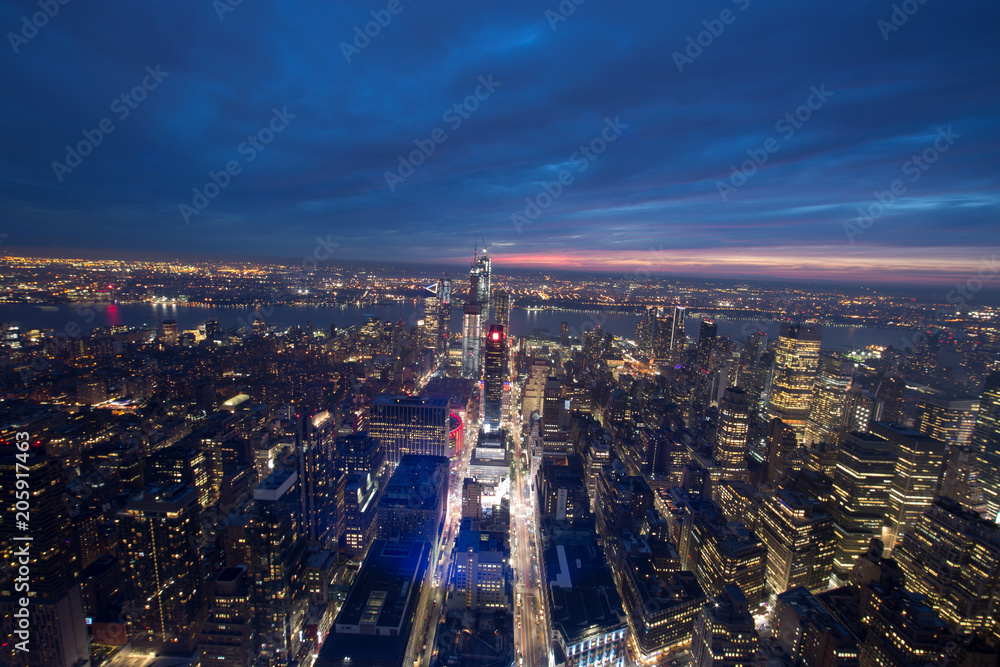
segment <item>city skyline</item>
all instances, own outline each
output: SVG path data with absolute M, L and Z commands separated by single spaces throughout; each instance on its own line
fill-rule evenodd
M 1 167 L 0 209 L 8 222 L 3 248 L 100 250 L 114 256 L 139 252 L 184 253 L 196 248 L 229 255 L 302 257 L 322 238 L 334 238 L 342 258 L 462 265 L 476 236 L 485 234 L 498 268 L 553 268 L 808 280 L 852 276 L 864 281 L 944 283 L 976 273 L 997 243 L 997 91 L 989 83 L 1000 59 L 988 31 L 998 10 L 988 3 L 906 5 L 913 12 L 856 2 L 821 8 L 742 0 L 710 7 L 693 3 L 624 13 L 602 3 L 505 4 L 502 8 L 456 7 L 445 16 L 408 1 L 388 9 L 352 3 L 320 8 L 254 7 L 222 1 L 206 6 L 79 10 L 68 3 L 38 29 L 19 6 L 0 4 L 0 25 L 7 25 L 14 67 L 4 69 L 5 113 L 18 130 Z

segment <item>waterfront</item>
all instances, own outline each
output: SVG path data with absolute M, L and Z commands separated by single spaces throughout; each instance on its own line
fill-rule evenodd
M 223 331 L 253 320 L 253 310 L 245 307 L 201 307 L 182 304 L 154 304 L 142 303 L 106 304 L 40 306 L 25 304 L 0 304 L 0 322 L 19 324 L 23 329 L 42 328 L 54 330 L 57 335 L 77 336 L 93 328 L 114 326 L 155 327 L 164 320 L 176 320 L 180 330 L 193 329 L 211 319 L 218 320 Z M 331 307 L 301 306 L 271 306 L 261 312 L 268 324 L 280 328 L 311 323 L 315 328 L 326 330 L 332 325 L 342 328 L 363 325 L 372 315 L 388 322 L 403 321 L 412 327 L 422 316 L 421 308 L 411 301 L 384 305 Z M 567 323 L 572 336 L 601 324 L 603 331 L 631 339 L 640 316 L 632 313 L 552 310 L 527 310 L 515 308 L 510 313 L 512 335 L 525 336 L 537 331 L 558 335 L 562 321 Z M 863 348 L 868 345 L 902 346 L 917 330 L 901 327 L 889 328 L 842 326 L 823 326 L 823 349 Z M 781 325 L 774 321 L 718 320 L 718 333 L 742 342 L 748 332 L 760 330 L 775 339 Z M 701 320 L 692 318 L 686 322 L 686 334 L 693 340 L 697 340 Z M 461 309 L 455 308 L 452 313 L 451 330 L 458 333 L 461 326 Z

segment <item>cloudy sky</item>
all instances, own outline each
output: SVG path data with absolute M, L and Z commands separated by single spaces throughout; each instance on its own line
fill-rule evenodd
M 12 2 L 0 1 L 3 149 L 0 153 L 0 228 L 6 248 L 54 251 L 311 257 L 321 238 L 337 257 L 453 263 L 469 259 L 476 234 L 487 237 L 497 265 L 622 269 L 689 275 L 948 282 L 975 274 L 1000 246 L 1000 50 L 997 2 L 967 0 L 861 1 L 690 0 L 615 2 L 609 0 L 463 1 L 419 0 L 318 2 L 211 0 L 187 2 Z

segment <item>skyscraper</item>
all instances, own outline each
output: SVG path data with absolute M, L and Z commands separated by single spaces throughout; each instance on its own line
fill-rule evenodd
M 504 416 L 502 412 L 505 384 L 508 380 L 507 375 L 507 347 L 505 330 L 500 325 L 492 325 L 489 330 L 486 343 L 485 365 L 483 377 L 484 387 L 483 397 L 484 415 L 484 427 L 492 431 L 499 430 Z
M 492 277 L 492 261 L 484 246 L 484 251 L 475 258 L 475 265 L 478 270 L 477 293 L 476 301 L 481 307 L 481 314 L 484 322 L 489 322 L 491 313 Z
M 932 504 L 942 475 L 946 448 L 943 442 L 894 423 L 874 422 L 871 431 L 873 435 L 881 436 L 890 442 L 895 459 L 895 467 L 890 488 L 885 524 L 888 530 L 885 540 L 887 549 L 891 550 L 902 535 L 914 527 L 926 508 Z
M 343 510 L 343 474 L 336 469 L 336 424 L 332 415 L 327 410 L 310 415 L 300 415 L 297 448 L 299 456 L 299 488 L 302 506 L 303 534 L 311 545 L 325 548 L 336 547 L 342 532 Z
M 379 441 L 384 449 L 387 463 L 394 467 L 406 453 L 443 456 L 449 453 L 449 399 L 445 397 L 424 397 L 380 395 L 370 405 L 369 435 Z
M 504 327 L 504 331 L 509 331 L 511 300 L 510 294 L 505 290 L 498 290 L 494 296 L 495 308 L 495 323 L 500 326 Z
M 700 327 L 699 339 L 697 346 L 697 359 L 698 363 L 702 369 L 708 369 L 711 359 L 712 352 L 716 343 L 718 327 L 714 319 L 702 319 Z
M 804 445 L 824 442 L 839 445 L 845 432 L 844 425 L 846 417 L 847 395 L 853 379 L 854 363 L 836 356 L 823 356 L 820 361 L 819 371 L 815 383 L 804 438 Z
M 766 583 L 771 593 L 778 593 L 802 585 L 812 591 L 821 591 L 826 588 L 831 571 L 835 543 L 832 519 L 818 501 L 800 492 L 790 489 L 779 489 L 773 494 L 765 498 L 761 513 L 762 536 L 767 548 L 766 571 Z
M 994 646 L 1000 638 L 1000 630 L 995 621 L 995 604 L 1000 591 L 1000 526 L 987 521 L 948 498 L 938 498 L 922 515 L 914 529 L 906 533 L 892 553 L 905 575 L 907 588 L 928 597 L 929 603 L 957 634 L 977 634 Z
M 119 516 L 125 570 L 128 574 L 130 596 L 141 608 L 129 634 L 134 646 L 187 654 L 194 650 L 206 612 L 202 564 L 198 550 L 200 509 L 197 490 L 184 484 L 165 487 L 150 487 L 131 498 Z
M 983 388 L 980 404 L 980 408 L 976 421 L 971 442 L 973 453 L 983 461 L 981 480 L 987 506 L 987 518 L 995 522 L 1000 512 L 1000 371 L 995 371 L 988 376 Z
M 677 355 L 683 351 L 686 343 L 686 337 L 685 328 L 687 313 L 686 307 L 682 306 L 675 306 L 673 310 L 673 316 L 671 324 L 670 345 L 670 350 Z M 679 359 L 679 356 L 674 357 Z
M 447 374 L 449 366 L 448 358 L 450 342 L 451 308 L 451 282 L 445 274 L 437 285 L 439 336 L 437 346 L 439 358 L 439 367 L 443 373 Z
M 963 445 L 970 444 L 980 407 L 980 400 L 976 398 L 959 398 L 951 396 L 926 396 L 917 402 L 917 428 L 920 432 L 951 445 Z
M 754 664 L 759 642 L 754 619 L 750 612 L 747 598 L 737 585 L 727 585 L 720 594 L 709 600 L 695 619 L 692 641 L 692 664 L 698 667 L 739 667 Z
M 821 341 L 821 331 L 818 325 L 792 324 L 782 324 L 775 353 L 775 365 L 771 384 L 767 414 L 768 419 L 779 418 L 794 430 L 799 441 L 804 437 L 816 373 L 819 365 L 819 353 Z
M 439 346 L 440 336 L 440 299 L 436 296 L 428 296 L 424 300 L 422 339 L 421 346 L 436 350 Z
M 747 460 L 747 448 L 750 413 L 749 401 L 745 392 L 740 387 L 730 387 L 725 390 L 719 406 L 719 422 L 716 437 L 715 457 L 722 470 L 720 479 L 731 480 L 746 480 Z
M 474 303 L 466 303 L 463 308 L 462 370 L 462 377 L 478 380 L 480 373 L 481 317 L 481 305 Z
M 866 552 L 871 538 L 880 538 L 896 464 L 891 444 L 879 435 L 854 432 L 847 435 L 844 443 L 839 450 L 833 483 L 834 489 L 834 502 L 831 512 L 833 517 L 836 546 L 834 557 L 834 571 L 842 578 L 846 578 L 858 557 Z

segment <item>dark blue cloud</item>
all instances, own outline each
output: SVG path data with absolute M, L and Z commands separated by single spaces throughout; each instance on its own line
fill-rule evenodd
M 299 256 L 312 252 L 317 235 L 338 237 L 345 256 L 436 261 L 469 255 L 474 234 L 486 234 L 501 257 L 570 253 L 599 262 L 599 253 L 642 253 L 655 246 L 691 253 L 801 247 L 843 258 L 878 251 L 901 258 L 945 247 L 957 263 L 968 249 L 970 267 L 979 261 L 978 249 L 998 245 L 1000 55 L 994 35 L 1000 11 L 995 2 L 926 0 L 887 40 L 877 22 L 891 19 L 893 3 L 855 0 L 823 4 L 757 0 L 584 2 L 552 28 L 559 2 L 439 2 L 400 0 L 401 11 L 346 62 L 342 45 L 390 2 L 244 2 L 218 17 L 220 1 L 89 4 L 71 0 L 15 53 L 7 38 L 0 105 L 8 133 L 0 160 L 0 212 L 13 246 Z M 907 189 L 852 245 L 843 227 L 900 177 Z M 517 231 L 510 219 L 567 168 L 576 178 L 530 226 Z M 116 126 L 80 165 L 58 180 L 52 165 L 106 117 Z M 188 225 L 178 210 L 231 160 L 242 170 Z M 570 161 L 578 148 L 599 136 L 608 117 L 628 123 L 623 135 L 580 174 Z M 403 182 L 387 188 L 385 175 L 439 127 L 448 138 Z M 931 146 L 939 129 L 950 127 L 960 136 L 916 182 L 902 174 L 908 159 Z M 718 184 L 771 138 L 780 148 L 723 202 Z M 240 144 L 268 125 L 277 107 L 295 116 L 251 162 Z M 124 119 L 114 102 L 158 66 L 168 74 Z M 501 85 L 455 128 L 448 110 L 475 93 L 482 75 Z M 0 2 L 0 28 L 16 34 L 39 6 L 31 2 Z M 833 94 L 791 136 L 780 122 L 823 87 Z M 688 37 L 711 45 L 688 50 Z M 678 72 L 676 52 L 690 57 Z

